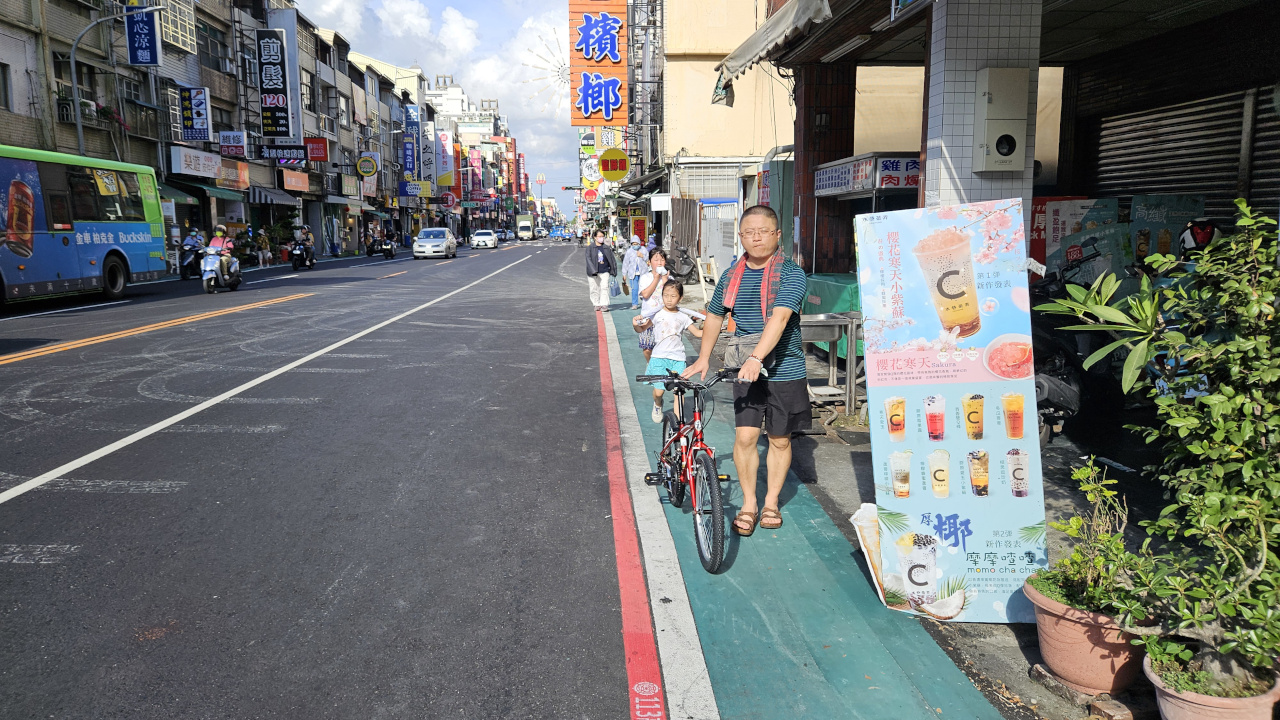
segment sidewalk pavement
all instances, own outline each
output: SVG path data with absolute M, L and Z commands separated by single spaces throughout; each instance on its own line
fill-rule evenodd
M 653 487 L 651 499 L 660 501 L 675 547 L 720 717 L 737 719 L 816 718 L 998 718 L 1002 717 L 914 618 L 884 608 L 875 593 L 860 555 L 835 525 L 815 497 L 792 472 L 782 494 L 783 527 L 773 531 L 758 528 L 752 537 L 742 539 L 727 528 L 725 561 L 720 574 L 710 575 L 702 569 L 694 543 L 691 511 L 671 507 L 662 490 Z M 727 384 L 716 387 L 711 417 L 704 426 L 708 443 L 717 449 L 718 472 L 731 475 L 725 498 L 726 526 L 742 503 L 731 456 L 733 432 L 731 389 Z M 627 388 L 615 388 L 620 404 L 629 394 L 638 414 L 649 466 L 660 444 L 660 425 L 649 421 L 650 387 L 631 382 Z M 636 312 L 619 308 L 605 316 L 614 325 L 628 379 L 645 371 L 630 323 Z M 762 478 L 758 488 L 762 498 L 765 484 Z

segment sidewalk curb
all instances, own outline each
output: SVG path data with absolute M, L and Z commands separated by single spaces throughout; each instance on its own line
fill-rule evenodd
M 645 484 L 643 479 L 650 467 L 635 406 L 631 399 L 630 383 L 625 370 L 615 327 L 611 319 L 605 318 L 605 325 L 610 363 L 621 435 L 624 463 L 642 549 L 642 556 L 668 704 L 669 717 L 693 720 L 719 720 L 720 716 L 716 702 L 673 539 L 656 489 Z

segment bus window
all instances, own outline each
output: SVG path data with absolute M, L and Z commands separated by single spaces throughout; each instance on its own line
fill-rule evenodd
M 120 197 L 123 217 L 119 218 L 128 221 L 141 222 L 146 220 L 145 211 L 140 191 L 137 173 L 125 172 L 117 172 L 120 182 Z
M 67 181 L 70 188 L 74 220 L 78 222 L 94 222 L 108 219 L 99 206 L 97 186 L 90 170 L 82 167 L 67 167 Z
M 68 193 L 60 191 L 46 192 L 45 195 L 48 225 L 51 230 L 72 230 L 72 211 Z

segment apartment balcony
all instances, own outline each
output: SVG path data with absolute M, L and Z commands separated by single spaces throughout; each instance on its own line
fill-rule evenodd
M 224 59 L 225 65 L 225 71 L 216 70 L 200 64 L 200 72 L 201 84 L 209 88 L 211 96 L 231 103 L 238 102 L 236 82 L 234 75 L 225 74 L 235 72 L 235 63 L 229 59 Z
M 113 123 L 108 119 L 99 116 L 93 101 L 81 98 L 81 123 L 85 128 L 110 129 Z M 57 98 L 57 116 L 59 122 L 74 124 L 75 120 L 72 98 Z

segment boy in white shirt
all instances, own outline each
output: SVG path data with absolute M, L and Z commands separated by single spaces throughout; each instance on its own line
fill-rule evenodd
M 702 338 L 702 329 L 694 325 L 690 317 L 679 311 L 679 303 L 683 296 L 683 286 L 677 282 L 669 282 L 662 288 L 661 295 L 662 307 L 649 318 L 640 317 L 641 322 L 635 325 L 636 332 L 652 331 L 654 342 L 645 374 L 656 375 L 666 374 L 667 369 L 680 373 L 686 368 L 686 356 L 682 336 L 686 330 L 695 337 Z M 650 418 L 656 423 L 662 422 L 665 387 L 663 382 L 653 382 L 654 404 Z

